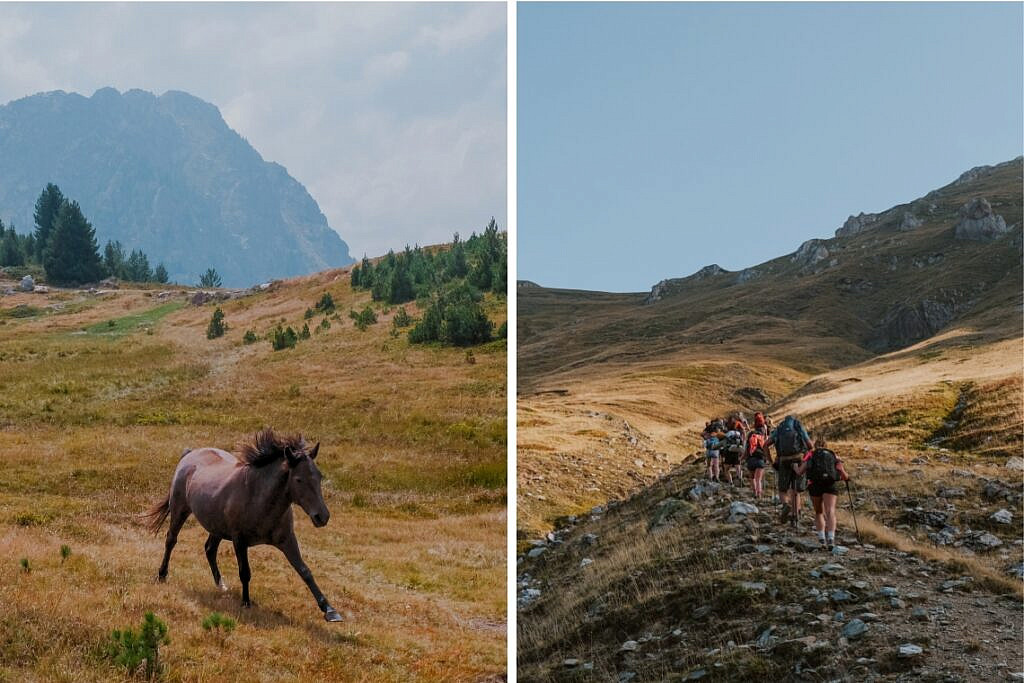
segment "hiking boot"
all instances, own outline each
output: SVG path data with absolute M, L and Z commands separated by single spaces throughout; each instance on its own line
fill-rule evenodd
M 790 518 L 790 513 L 791 511 L 788 505 L 784 505 L 781 510 L 780 515 L 780 524 L 785 524 Z

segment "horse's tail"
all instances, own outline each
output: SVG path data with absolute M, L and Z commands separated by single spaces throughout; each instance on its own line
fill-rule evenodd
M 148 520 L 145 524 L 150 532 L 157 534 L 167 518 L 169 514 L 170 504 L 170 497 L 169 495 L 160 502 L 154 505 L 144 516 Z

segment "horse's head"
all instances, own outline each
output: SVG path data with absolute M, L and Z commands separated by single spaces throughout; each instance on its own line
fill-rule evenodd
M 292 501 L 300 506 L 309 516 L 316 527 L 321 527 L 327 524 L 330 517 L 329 511 L 323 499 L 321 484 L 322 476 L 314 461 L 317 456 L 320 443 L 317 443 L 311 450 L 286 448 L 285 452 L 289 476 L 288 483 L 288 488 Z

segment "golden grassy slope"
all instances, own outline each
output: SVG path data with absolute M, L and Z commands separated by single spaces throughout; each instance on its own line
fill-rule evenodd
M 69 291 L 7 297 L 0 302 L 0 464 L 3 472 L 0 505 L 0 680 L 110 680 L 121 675 L 101 653 L 111 629 L 137 624 L 150 609 L 169 624 L 171 643 L 163 654 L 169 680 L 473 680 L 499 674 L 505 670 L 505 349 L 502 341 L 476 350 L 471 364 L 464 350 L 410 346 L 403 335 L 390 335 L 390 312 L 364 333 L 354 328 L 346 313 L 369 302 L 369 294 L 351 292 L 346 271 L 330 271 L 276 285 L 269 291 L 220 304 L 230 327 L 226 337 L 208 342 L 204 332 L 214 307 L 167 304 L 154 289 L 126 289 L 97 297 Z M 298 512 L 297 533 L 307 561 L 322 589 L 347 619 L 340 625 L 324 623 L 308 591 L 277 550 L 263 547 L 252 550 L 254 610 L 241 610 L 234 556 L 228 543 L 221 546 L 220 565 L 231 590 L 223 595 L 214 586 L 201 548 L 206 535 L 193 519 L 187 523 L 174 552 L 166 585 L 153 582 L 164 543 L 144 532 L 138 514 L 165 493 L 182 448 L 209 445 L 227 448 L 265 424 L 320 440 L 325 499 L 333 514 L 329 526 L 318 530 Z M 261 335 L 280 321 L 299 330 L 304 313 L 327 290 L 333 295 L 340 315 L 329 330 L 278 353 L 265 341 L 243 346 L 240 338 L 248 328 Z M 215 609 L 236 617 L 240 624 L 223 645 L 199 626 L 202 618 Z M 42 310 L 38 316 L 19 317 L 10 310 L 22 302 Z M 488 301 L 490 315 L 501 324 L 505 302 Z M 62 566 L 58 550 L 66 542 L 73 553 Z M 18 567 L 23 556 L 32 564 L 30 574 Z

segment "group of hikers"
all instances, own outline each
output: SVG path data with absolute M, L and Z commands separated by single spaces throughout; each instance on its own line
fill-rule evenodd
M 810 495 L 815 514 L 814 528 L 822 547 L 832 551 L 835 542 L 837 493 L 836 483 L 850 480 L 841 460 L 827 446 L 825 437 L 820 435 L 814 441 L 799 420 L 787 415 L 776 427 L 769 417 L 760 412 L 755 413 L 752 427 L 741 411 L 726 418 L 716 418 L 707 422 L 702 435 L 706 452 L 708 479 L 720 482 L 723 464 L 726 482 L 743 484 L 743 469 L 750 470 L 753 494 L 759 501 L 764 494 L 763 479 L 766 467 L 771 467 L 777 472 L 778 490 L 782 504 L 781 523 L 788 522 L 794 530 L 799 529 L 800 493 L 806 490 Z M 773 459 L 772 446 L 776 452 Z

